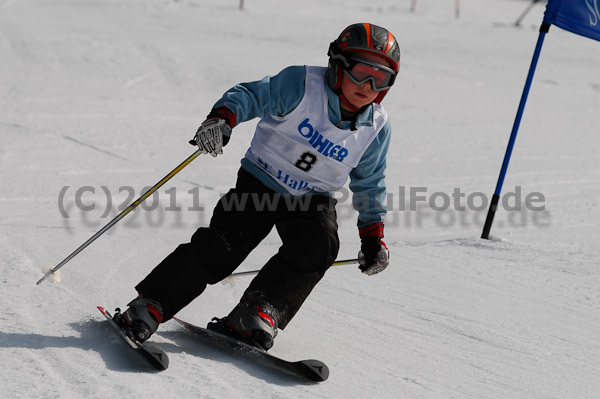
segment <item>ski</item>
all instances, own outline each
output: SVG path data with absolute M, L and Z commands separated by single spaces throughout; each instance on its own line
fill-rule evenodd
M 323 362 L 316 360 L 287 361 L 271 354 L 263 350 L 217 332 L 191 324 L 175 317 L 174 320 L 176 321 L 197 338 L 204 343 L 216 346 L 225 351 L 242 356 L 264 366 L 278 370 L 294 376 L 316 382 L 321 382 L 327 380 L 329 373 L 329 369 Z
M 158 370 L 164 370 L 168 368 L 169 363 L 169 359 L 166 353 L 160 348 L 155 346 L 144 344 L 130 338 L 120 326 L 113 320 L 113 316 L 106 310 L 103 307 L 97 306 L 99 310 L 105 317 L 109 323 L 117 332 L 122 339 L 134 350 L 138 353 L 149 363 Z

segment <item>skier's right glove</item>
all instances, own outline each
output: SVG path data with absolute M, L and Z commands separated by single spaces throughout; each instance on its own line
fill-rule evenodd
M 382 240 L 384 227 L 383 223 L 378 223 L 358 229 L 361 240 L 361 249 L 358 254 L 359 268 L 364 274 L 373 275 L 383 271 L 389 264 L 389 250 Z
M 222 153 L 222 147 L 228 143 L 231 133 L 233 127 L 236 126 L 237 118 L 235 114 L 225 106 L 222 106 L 217 108 L 213 108 L 198 130 L 193 140 L 190 141 L 190 144 L 198 146 L 202 153 L 209 153 L 214 157 Z
M 202 153 L 208 153 L 215 157 L 218 155 L 223 153 L 222 150 L 223 145 L 228 141 L 232 130 L 230 126 L 224 119 L 216 118 L 210 118 L 205 120 L 199 128 L 193 140 L 190 141 L 190 144 L 197 145 Z

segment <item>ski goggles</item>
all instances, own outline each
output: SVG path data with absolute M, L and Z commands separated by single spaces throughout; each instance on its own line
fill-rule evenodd
M 381 91 L 388 90 L 394 83 L 396 75 L 395 71 L 385 66 L 369 60 L 358 58 L 347 58 L 348 67 L 343 69 L 345 74 L 349 77 L 351 81 L 357 85 L 361 85 L 369 81 L 373 90 L 378 92 Z

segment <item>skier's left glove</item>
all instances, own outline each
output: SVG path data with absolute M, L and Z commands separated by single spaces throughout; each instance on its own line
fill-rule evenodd
M 384 224 L 382 222 L 367 226 L 359 229 L 359 233 L 361 240 L 361 249 L 358 254 L 359 268 L 364 274 L 373 275 L 383 271 L 389 264 L 389 251 L 385 243 L 382 241 L 383 235 Z
M 210 118 L 205 120 L 199 128 L 193 140 L 190 141 L 190 144 L 197 145 L 202 153 L 208 153 L 215 157 L 218 155 L 223 153 L 222 148 L 228 141 L 231 134 L 232 128 L 225 119 L 217 118 Z

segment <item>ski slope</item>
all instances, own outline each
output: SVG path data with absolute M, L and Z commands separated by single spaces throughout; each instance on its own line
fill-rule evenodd
M 542 193 L 545 211 L 499 209 L 489 242 L 479 239 L 486 211 L 472 209 L 493 192 L 544 11 L 542 3 L 535 6 L 519 28 L 511 26 L 528 4 L 525 0 L 462 0 L 459 20 L 454 17 L 454 1 L 419 1 L 411 14 L 409 0 L 245 1 L 244 11 L 235 0 L 0 0 L 0 305 L 0 383 L 3 398 L 225 398 L 594 398 L 600 396 L 600 246 L 600 156 L 600 43 L 552 27 L 545 42 L 503 191 L 522 195 L 507 204 L 522 205 L 530 193 Z M 391 118 L 393 133 L 386 178 L 393 205 L 388 215 L 385 240 L 391 251 L 391 265 L 384 273 L 368 278 L 351 265 L 332 268 L 288 327 L 277 338 L 272 353 L 287 359 L 319 358 L 330 366 L 330 380 L 318 385 L 301 382 L 199 344 L 171 320 L 150 339 L 170 354 L 170 369 L 159 373 L 121 351 L 126 350 L 94 306 L 123 307 L 136 295 L 134 285 L 199 226 L 208 224 L 214 203 L 235 182 L 236 171 L 252 137 L 255 121 L 240 125 L 220 158 L 201 156 L 160 189 L 145 209 L 139 208 L 64 267 L 61 282 L 36 285 L 44 266 L 58 263 L 103 226 L 146 187 L 156 183 L 195 150 L 187 142 L 221 94 L 237 82 L 256 80 L 294 64 L 325 65 L 327 45 L 349 24 L 366 21 L 389 28 L 399 40 L 402 54 L 400 78 L 383 103 Z M 177 316 L 199 325 L 230 312 L 250 280 L 242 276 L 229 284 L 215 284 Z M 341 244 L 339 259 L 354 258 L 359 248 L 355 213 L 342 190 L 338 208 Z M 459 189 L 459 208 L 477 197 L 467 210 L 435 210 L 438 205 L 420 201 L 415 211 L 408 210 L 411 188 L 420 195 L 441 202 Z M 258 269 L 280 246 L 278 236 L 272 233 L 240 267 L 239 271 Z

